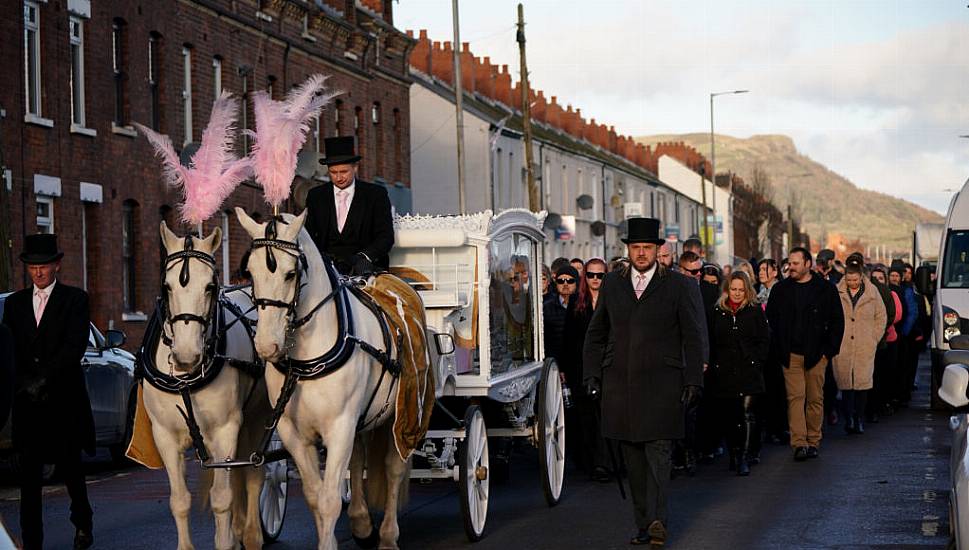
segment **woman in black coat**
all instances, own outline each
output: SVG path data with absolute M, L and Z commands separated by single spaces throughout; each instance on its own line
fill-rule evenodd
M 738 270 L 727 278 L 723 296 L 716 306 L 710 323 L 711 351 L 710 361 L 717 381 L 714 387 L 714 396 L 718 401 L 723 430 L 727 437 L 730 448 L 730 466 L 742 477 L 750 474 L 749 464 L 759 462 L 760 434 L 755 415 L 756 400 L 765 390 L 763 369 L 768 357 L 770 340 L 767 322 L 748 275 Z
M 584 276 L 580 281 L 579 290 L 568 306 L 564 328 L 564 353 L 558 364 L 570 390 L 574 407 L 567 412 L 567 425 L 566 445 L 581 467 L 596 481 L 609 482 L 612 478 L 608 470 L 604 444 L 599 428 L 599 403 L 586 394 L 582 386 L 584 343 L 589 323 L 598 301 L 599 294 L 607 269 L 605 260 L 594 258 L 584 264 Z

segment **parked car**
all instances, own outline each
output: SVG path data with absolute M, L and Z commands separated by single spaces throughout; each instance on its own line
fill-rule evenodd
M 124 344 L 126 337 L 122 331 L 112 330 L 103 333 L 92 323 L 90 327 L 88 347 L 81 362 L 91 404 L 95 427 L 96 442 L 99 447 L 107 447 L 116 462 L 122 462 L 131 436 L 136 403 L 135 356 L 119 347 Z M 12 447 L 10 421 L 0 434 L 0 454 L 8 454 Z M 0 318 L 2 318 L 4 304 L 9 292 L 0 294 Z
M 951 484 L 949 495 L 950 532 L 952 539 L 951 548 L 961 549 L 969 548 L 969 334 L 952 337 L 948 342 L 950 350 L 945 352 L 941 361 L 944 369 L 938 394 L 942 400 L 954 408 L 949 422 L 953 435 L 950 458 L 950 480 Z

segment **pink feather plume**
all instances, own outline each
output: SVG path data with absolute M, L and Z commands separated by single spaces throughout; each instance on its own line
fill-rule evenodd
M 240 103 L 224 90 L 214 103 L 208 124 L 202 135 L 202 142 L 191 160 L 191 166 L 187 168 L 181 165 L 168 136 L 159 134 L 141 125 L 135 124 L 153 146 L 163 165 L 164 176 L 169 185 L 181 189 L 184 200 L 179 207 L 182 221 L 196 225 L 211 217 L 241 182 L 252 175 L 251 163 L 248 157 L 242 159 L 236 158 L 233 152 L 235 125 Z
M 302 84 L 290 92 L 284 101 L 274 101 L 264 91 L 253 94 L 253 103 L 256 122 L 256 131 L 250 134 L 255 138 L 251 155 L 256 180 L 263 188 L 266 201 L 273 207 L 277 207 L 289 196 L 297 165 L 297 155 L 305 143 L 311 122 L 325 105 L 341 92 L 328 92 L 325 87 L 326 76 L 317 74 L 310 77 Z

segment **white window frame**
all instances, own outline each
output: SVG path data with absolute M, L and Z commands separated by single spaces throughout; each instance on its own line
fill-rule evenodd
M 71 93 L 71 113 L 72 131 L 86 128 L 85 89 L 85 82 L 84 73 L 85 69 L 84 54 L 84 27 L 82 18 L 75 16 L 69 16 L 69 33 L 71 52 L 71 75 L 70 79 Z M 75 54 L 78 66 L 76 72 L 74 66 Z
M 182 47 L 183 67 L 183 83 L 182 96 L 184 123 L 184 136 L 183 145 L 187 145 L 193 141 L 192 93 L 192 55 L 191 48 L 187 47 Z
M 218 99 L 223 91 L 222 76 L 222 59 L 218 57 L 213 57 L 212 63 L 213 71 L 213 81 L 214 99 Z
M 26 0 L 23 5 L 24 13 L 24 64 L 26 117 L 42 118 L 42 92 L 40 33 L 40 10 L 37 2 Z M 31 95 L 30 76 L 31 69 L 35 72 L 35 83 L 34 96 Z M 33 54 L 32 63 L 29 54 L 32 50 Z M 33 32 L 33 37 L 29 38 L 29 32 Z M 28 17 L 32 12 L 33 20 Z
M 38 229 L 42 226 L 48 228 L 48 233 L 53 234 L 55 231 L 54 204 L 53 197 L 45 196 L 36 196 L 36 204 L 46 204 L 48 208 L 48 216 L 42 216 L 37 214 L 36 219 L 36 223 Z

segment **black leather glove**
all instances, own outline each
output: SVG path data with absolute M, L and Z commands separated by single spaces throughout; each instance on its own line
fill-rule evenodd
M 594 377 L 590 377 L 585 380 L 585 391 L 588 397 L 593 400 L 596 400 L 600 397 L 601 391 L 600 379 Z
M 353 258 L 352 269 L 351 274 L 365 276 L 372 274 L 374 270 L 373 265 L 369 258 L 364 253 L 358 253 Z
M 700 386 L 692 385 L 688 385 L 683 388 L 681 395 L 681 401 L 687 408 L 691 407 L 698 402 L 702 394 L 702 389 Z

